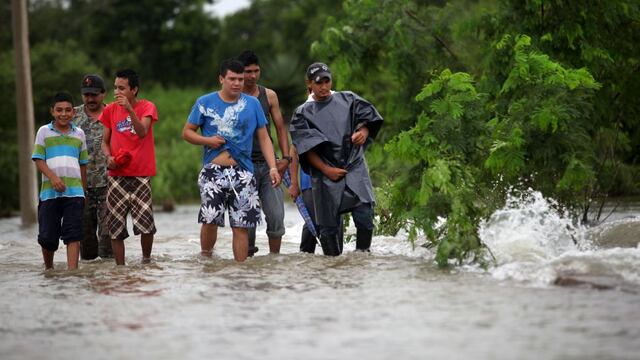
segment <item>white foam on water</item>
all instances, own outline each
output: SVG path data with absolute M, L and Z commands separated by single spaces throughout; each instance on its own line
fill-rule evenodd
M 592 244 L 599 243 L 600 237 L 621 223 L 627 223 L 638 219 L 626 219 L 589 228 L 581 225 L 575 225 L 570 216 L 557 210 L 556 203 L 552 200 L 545 199 L 540 192 L 530 190 L 509 197 L 504 207 L 496 212 L 479 226 L 479 237 L 490 248 L 496 259 L 496 266 L 490 269 L 489 273 L 498 280 L 511 280 L 541 286 L 552 284 L 560 276 L 598 276 L 619 279 L 624 283 L 640 287 L 640 248 L 599 248 Z
M 588 229 L 585 235 L 585 239 L 591 243 L 596 244 L 604 243 L 610 247 L 611 243 L 618 245 L 621 243 L 627 244 L 623 247 L 640 246 L 640 216 L 631 216 L 623 218 L 617 219 L 605 222 L 597 226 Z

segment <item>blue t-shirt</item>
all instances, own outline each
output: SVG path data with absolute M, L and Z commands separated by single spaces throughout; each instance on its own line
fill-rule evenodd
M 242 93 L 237 101 L 233 103 L 224 102 L 220 97 L 218 91 L 201 96 L 197 99 L 188 118 L 189 123 L 199 126 L 202 135 L 208 137 L 220 134 L 227 142 L 217 149 L 205 145 L 203 156 L 203 164 L 208 163 L 224 151 L 228 151 L 241 167 L 253 173 L 253 165 L 251 157 L 254 133 L 258 128 L 265 127 L 267 123 L 263 110 L 257 98 L 246 95 Z
M 301 191 L 307 190 L 312 188 L 311 178 L 309 174 L 307 174 L 300 166 L 299 176 L 300 174 L 300 187 Z

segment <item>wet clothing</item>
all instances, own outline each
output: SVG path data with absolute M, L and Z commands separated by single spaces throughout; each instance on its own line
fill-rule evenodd
M 147 177 L 109 176 L 108 181 L 109 181 L 107 197 L 107 202 L 109 211 L 108 224 L 109 234 L 112 239 L 117 239 L 121 240 L 125 239 L 129 236 L 126 223 L 126 216 L 128 212 L 131 212 L 134 234 L 155 234 L 156 230 L 153 213 L 152 202 L 151 181 L 151 177 Z
M 131 119 L 126 109 L 116 103 L 112 103 L 106 106 L 99 119 L 105 126 L 111 130 L 110 147 L 112 156 L 117 156 L 123 153 L 130 153 L 131 161 L 126 164 L 113 169 L 108 170 L 109 176 L 137 176 L 144 177 L 156 175 L 156 166 L 155 151 L 153 131 L 153 124 L 158 121 L 158 115 L 157 110 L 154 104 L 147 100 L 142 99 L 137 101 L 133 108 L 134 111 L 139 120 L 147 117 L 151 117 L 151 124 L 148 129 L 146 135 L 142 138 L 137 135 Z
M 76 113 L 72 121 L 85 132 L 88 153 L 87 180 L 86 205 L 84 209 L 83 226 L 83 237 L 81 243 L 81 258 L 87 260 L 93 259 L 99 256 L 103 258 L 112 256 L 111 243 L 107 227 L 107 217 L 108 213 L 106 201 L 107 187 L 107 158 L 100 147 L 103 140 L 104 125 L 99 121 L 91 118 L 85 111 L 85 104 L 75 107 Z
M 279 187 L 274 188 L 271 183 L 268 164 L 265 162 L 257 162 L 253 164 L 255 170 L 254 174 L 256 181 L 259 199 L 262 211 L 265 215 L 266 227 L 266 233 L 268 237 L 273 238 L 283 236 L 285 232 L 284 219 L 284 197 L 282 189 Z M 249 234 L 249 243 L 255 245 L 255 229 L 250 229 Z
M 301 252 L 315 253 L 317 239 L 306 224 L 303 227 L 301 234 L 301 241 L 299 247 Z M 301 195 L 304 203 L 312 220 L 315 218 L 315 214 L 313 201 L 311 189 L 301 190 Z
M 374 204 L 375 198 L 364 154 L 365 149 L 374 139 L 384 121 L 373 105 L 352 92 L 344 92 L 336 92 L 325 101 L 306 102 L 295 110 L 290 127 L 292 140 L 300 156 L 300 163 L 303 170 L 308 171 L 312 179 L 312 189 L 317 223 L 320 228 L 338 229 L 340 214 L 354 209 L 362 204 Z M 304 155 L 312 149 L 328 165 L 348 170 L 345 178 L 334 182 L 323 175 L 321 171 L 312 167 Z M 352 144 L 351 135 L 362 126 L 367 126 L 369 135 L 364 145 L 358 146 Z
M 201 206 L 198 218 L 199 223 L 224 226 L 225 209 L 229 211 L 229 222 L 231 227 L 242 228 L 253 228 L 260 223 L 260 207 L 257 194 L 255 178 L 251 172 L 237 165 L 231 166 L 225 166 L 209 163 L 204 166 L 199 175 L 198 182 L 201 198 Z
M 235 103 L 224 102 L 219 95 L 219 92 L 213 92 L 202 96 L 196 100 L 188 117 L 189 123 L 200 127 L 202 136 L 208 137 L 216 135 L 222 136 L 227 142 L 216 149 L 207 146 L 203 146 L 203 165 L 209 163 L 222 152 L 228 151 L 235 161 L 244 169 L 252 173 L 254 171 L 251 157 L 254 135 L 257 129 L 266 126 L 267 122 L 260 104 L 256 98 L 242 93 Z
M 88 154 L 88 161 L 86 170 L 87 174 L 87 189 L 103 187 L 107 187 L 107 158 L 104 154 L 101 147 L 103 136 L 104 126 L 100 121 L 95 120 L 88 116 L 84 109 L 85 105 L 81 105 L 75 108 L 76 114 L 72 120 L 75 125 L 84 130 Z
M 82 237 L 82 221 L 84 202 L 84 198 L 80 197 L 59 197 L 52 199 L 39 202 L 38 209 L 38 225 L 39 229 L 38 238 L 38 242 L 42 248 L 51 251 L 56 251 L 59 246 L 59 241 L 61 238 L 66 246 L 72 242 L 80 241 Z
M 299 180 L 302 200 L 309 214 L 314 229 L 318 228 L 315 222 L 315 212 L 311 188 L 311 177 L 301 169 L 299 169 Z M 310 230 L 309 225 L 305 222 L 301 234 L 300 252 L 314 253 L 316 248 L 317 236 Z M 340 230 L 340 240 L 342 240 L 342 231 Z M 338 228 L 342 230 L 342 227 Z
M 86 194 L 86 203 L 84 211 L 83 226 L 83 237 L 81 243 L 81 258 L 87 260 L 94 259 L 99 256 L 102 258 L 112 257 L 111 239 L 108 230 L 108 212 L 106 200 L 107 192 L 107 186 L 102 187 L 88 188 Z
M 50 170 L 63 181 L 66 187 L 63 192 L 59 192 L 54 189 L 49 178 L 42 174 L 42 182 L 39 197 L 41 201 L 49 200 L 61 197 L 84 197 L 84 193 L 80 166 L 85 166 L 88 162 L 88 154 L 86 145 L 84 132 L 71 122 L 71 128 L 65 133 L 59 132 L 55 127 L 53 121 L 50 124 L 40 127 L 36 135 L 34 150 L 32 154 L 32 160 L 41 160 L 45 161 Z
M 302 191 L 306 190 L 311 189 L 312 185 L 311 182 L 311 178 L 309 174 L 304 171 L 305 170 L 300 169 L 299 174 L 300 190 Z
M 271 183 L 269 168 L 259 146 L 258 137 L 254 136 L 253 143 L 252 160 L 254 164 L 259 197 L 263 213 L 265 214 L 265 219 L 267 227 L 266 232 L 268 237 L 275 238 L 283 236 L 285 232 L 284 221 L 284 194 L 280 187 L 274 188 Z M 270 132 L 270 107 L 265 87 L 258 85 L 258 89 L 259 93 L 257 98 L 261 106 L 267 120 L 266 126 L 271 140 L 274 145 Z M 249 242 L 250 256 L 258 250 L 255 248 L 256 234 L 256 229 L 253 228 L 249 230 Z

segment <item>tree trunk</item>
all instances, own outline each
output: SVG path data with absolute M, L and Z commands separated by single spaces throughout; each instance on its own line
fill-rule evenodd
M 12 19 L 16 74 L 16 95 L 18 142 L 19 183 L 20 197 L 20 212 L 23 226 L 33 225 L 37 220 L 36 211 L 36 206 L 38 198 L 35 167 L 31 161 L 34 139 L 34 115 L 31 76 L 28 33 L 27 0 L 12 0 Z

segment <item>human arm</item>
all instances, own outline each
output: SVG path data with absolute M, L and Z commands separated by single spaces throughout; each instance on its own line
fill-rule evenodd
M 41 173 L 50 180 L 52 187 L 58 192 L 63 192 L 66 190 L 66 186 L 62 180 L 48 167 L 45 160 L 39 159 L 34 159 L 36 166 Z
M 87 166 L 89 163 L 89 156 L 86 141 L 85 133 L 83 131 L 79 131 L 82 139 L 82 143 L 80 147 L 80 153 L 78 157 L 78 161 L 80 170 L 82 187 L 86 195 L 88 187 L 87 170 Z M 88 198 L 85 196 L 85 200 Z
M 289 147 L 288 130 L 281 113 L 277 95 L 272 89 L 266 89 L 267 97 L 269 102 L 271 118 L 275 126 L 280 150 L 281 150 L 282 158 L 275 163 L 281 176 L 290 164 L 290 160 L 286 160 L 290 153 Z
M 208 146 L 212 148 L 216 149 L 226 143 L 226 140 L 222 136 L 218 135 L 208 137 L 200 135 L 197 131 L 200 126 L 190 123 L 191 122 L 186 122 L 182 132 L 182 136 L 184 140 L 192 144 L 197 145 L 201 145 Z
M 299 178 L 299 164 L 298 155 L 295 146 L 291 146 L 290 149 L 291 163 L 289 167 L 291 181 L 291 185 L 288 189 L 288 192 L 292 199 L 294 199 L 300 195 Z
M 141 138 L 145 137 L 151 125 L 152 120 L 151 116 L 145 116 L 139 119 L 127 97 L 123 95 L 115 95 L 115 102 L 119 105 L 125 108 L 128 113 L 131 120 L 132 125 L 137 135 Z
M 81 179 L 84 192 L 86 193 L 87 189 L 87 176 L 86 165 L 80 165 Z
M 314 150 L 311 150 L 306 153 L 307 159 L 311 165 L 315 168 L 319 170 L 328 178 L 333 181 L 337 181 L 343 178 L 348 172 L 344 169 L 338 168 L 327 165 Z
M 369 134 L 369 130 L 367 126 L 366 125 L 362 125 L 352 134 L 351 139 L 352 143 L 359 146 L 364 144 L 365 143 L 367 139 Z
M 281 179 L 279 171 L 277 171 L 275 157 L 272 143 L 267 132 L 267 128 L 263 126 L 256 129 L 261 151 L 270 169 L 269 174 L 271 181 L 273 187 L 277 187 L 280 183 Z
M 107 160 L 107 169 L 114 169 L 118 166 L 115 162 L 114 158 L 111 153 L 110 140 L 111 134 L 111 130 L 108 126 L 104 126 L 103 133 L 103 137 L 101 146 L 103 154 L 104 154 Z
M 353 98 L 353 125 L 356 127 L 352 137 L 352 140 L 355 145 L 367 146 L 371 144 L 378 134 L 384 120 L 378 111 L 371 103 L 352 92 L 347 92 L 347 94 Z

